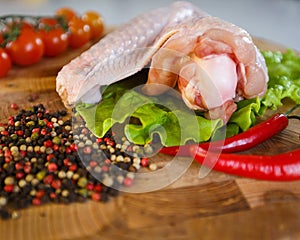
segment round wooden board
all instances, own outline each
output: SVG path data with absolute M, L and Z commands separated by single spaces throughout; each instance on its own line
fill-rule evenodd
M 213 171 L 204 178 L 198 178 L 200 164 L 193 163 L 181 178 L 165 188 L 157 191 L 137 194 L 123 193 L 107 203 L 97 203 L 92 201 L 67 205 L 55 204 L 48 204 L 19 211 L 20 218 L 4 221 L 0 219 L 0 233 L 1 239 L 28 239 L 35 240 L 51 239 L 55 240 L 70 239 L 197 239 L 296 239 L 300 238 L 300 182 L 270 182 L 236 177 Z M 21 68 L 14 67 L 7 77 L 0 80 L 0 122 L 6 121 L 7 117 L 16 113 L 9 105 L 16 103 L 22 108 L 26 108 L 38 103 L 42 103 L 48 108 L 53 110 L 65 108 L 55 90 L 55 77 L 61 67 L 89 46 L 84 48 L 70 51 L 59 57 L 47 59 L 31 67 Z M 248 152 L 253 153 L 263 153 L 268 154 L 281 152 L 299 146 L 299 123 L 292 121 L 286 130 L 262 144 Z M 255 38 L 258 48 L 285 51 L 284 47 L 263 39 Z M 160 154 L 151 159 L 162 165 L 169 161 L 171 157 Z M 276 111 L 284 111 L 290 107 L 291 103 L 287 103 Z M 269 111 L 265 117 L 274 113 Z

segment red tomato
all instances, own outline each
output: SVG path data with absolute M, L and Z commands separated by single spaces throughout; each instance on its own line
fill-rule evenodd
M 46 30 L 40 30 L 40 32 L 44 45 L 45 48 L 44 55 L 47 56 L 51 57 L 56 56 L 63 52 L 67 49 L 68 45 L 68 34 L 61 28 L 54 28 L 48 31 Z
M 39 21 L 39 29 L 43 29 L 46 30 L 52 27 L 54 27 L 58 25 L 59 24 L 57 20 L 57 19 L 49 17 L 43 17 L 45 18 L 41 18 Z
M 69 22 L 69 29 L 70 33 L 69 40 L 69 46 L 76 48 L 82 47 L 84 45 L 89 42 L 91 35 L 91 29 L 89 25 L 85 23 L 84 23 L 82 19 L 77 17 L 73 17 Z
M 8 73 L 11 68 L 12 64 L 10 56 L 9 56 L 3 48 L 0 48 L 0 77 L 4 77 Z
M 2 32 L 0 32 L 0 46 L 4 41 L 4 39 L 2 35 Z
M 66 21 L 69 22 L 72 18 L 76 16 L 76 12 L 72 9 L 68 7 L 62 7 L 58 9 L 57 9 L 55 13 L 56 13 L 57 16 L 61 16 L 65 17 Z
M 39 33 L 36 32 L 30 29 L 25 28 L 27 29 L 22 29 L 20 34 L 17 38 L 16 40 L 10 42 L 6 45 L 6 49 L 11 58 L 13 63 L 18 64 L 16 65 L 25 66 L 30 65 L 38 62 L 42 57 L 44 53 L 44 44 L 41 37 L 40 37 Z
M 94 11 L 87 11 L 81 17 L 84 22 L 90 26 L 91 30 L 91 39 L 95 39 L 99 38 L 103 35 L 104 31 L 104 23 L 103 19 L 101 15 Z

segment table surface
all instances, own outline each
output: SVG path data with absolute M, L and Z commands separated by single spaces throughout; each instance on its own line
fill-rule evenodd
M 251 34 L 258 37 L 262 37 L 295 49 L 300 51 L 300 32 L 299 28 L 300 18 L 300 0 L 229 0 L 225 1 L 213 0 L 190 0 L 195 4 L 211 15 L 216 16 L 240 26 L 247 30 Z M 107 1 L 91 0 L 85 1 L 77 0 L 0 0 L 0 15 L 14 13 L 39 14 L 52 14 L 58 7 L 65 6 L 71 6 L 80 13 L 86 10 L 94 9 L 100 12 L 103 16 L 107 24 L 112 25 L 118 25 L 123 23 L 135 16 L 151 9 L 167 5 L 175 1 L 169 0 L 153 0 L 149 1 L 133 0 L 111 0 Z
M 58 240 L 71 239 L 200 239 L 299 239 L 300 235 L 300 186 L 299 181 L 293 182 L 271 182 L 235 177 L 213 171 L 209 177 L 202 179 L 198 178 L 199 165 L 195 161 L 185 175 L 169 187 L 163 190 L 142 194 L 123 194 L 106 204 L 100 204 L 90 201 L 85 204 L 71 204 L 67 206 L 51 204 L 20 210 L 20 218 L 7 221 L 0 221 L 0 239 L 29 239 L 33 240 L 48 239 Z M 284 1 L 270 0 L 262 1 L 258 6 L 258 0 L 246 2 L 240 1 L 216 4 L 214 0 L 208 2 L 194 1 L 206 11 L 213 15 L 218 16 L 242 26 L 252 34 L 300 50 L 300 31 L 295 31 L 300 20 L 300 1 Z M 25 69 L 14 68 L 8 76 L 0 82 L 0 118 L 4 118 L 11 113 L 6 109 L 12 101 L 22 106 L 27 104 L 28 95 L 37 92 L 40 96 L 40 100 L 47 102 L 51 98 L 51 107 L 63 107 L 55 91 L 55 76 L 59 68 L 69 60 L 77 52 L 70 52 L 55 59 L 46 59 L 38 64 Z M 108 25 L 118 25 L 139 13 L 155 7 L 165 5 L 171 1 L 162 0 L 158 1 L 137 1 L 129 0 L 111 1 L 39 0 L 0 0 L 0 14 L 19 13 L 42 14 L 50 14 L 58 7 L 68 5 L 81 12 L 87 9 L 96 9 L 102 13 Z M 252 151 L 268 152 L 280 151 L 293 144 L 299 144 L 299 122 L 293 121 L 284 132 Z M 281 50 L 279 46 L 258 39 L 258 46 L 264 49 L 272 49 Z M 247 15 L 243 10 L 247 8 Z

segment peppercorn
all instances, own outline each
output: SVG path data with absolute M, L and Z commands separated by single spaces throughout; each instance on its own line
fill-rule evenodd
M 21 109 L 16 116 L 8 117 L 8 124 L 0 124 L 0 182 L 4 182 L 4 186 L 0 193 L 0 200 L 9 202 L 13 208 L 18 209 L 51 201 L 57 203 L 83 202 L 88 198 L 98 201 L 108 201 L 110 196 L 116 196 L 118 191 L 112 188 L 120 185 L 129 186 L 133 183 L 134 176 L 122 173 L 120 169 L 132 171 L 137 171 L 142 165 L 143 149 L 130 143 L 126 138 L 122 138 L 121 142 L 115 142 L 112 132 L 108 131 L 103 138 L 98 138 L 93 134 L 81 123 L 76 125 L 69 119 L 64 119 L 67 115 L 67 111 L 48 111 L 41 103 L 28 110 Z M 97 179 L 92 175 L 97 173 Z

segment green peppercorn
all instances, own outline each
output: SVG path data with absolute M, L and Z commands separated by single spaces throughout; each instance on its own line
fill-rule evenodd
M 41 170 L 43 171 L 39 171 L 36 175 L 36 178 L 40 181 L 42 181 L 46 175 L 46 171 L 45 170 Z
M 88 180 L 84 177 L 80 177 L 77 182 L 77 185 L 82 188 L 84 188 L 88 182 Z
M 35 132 L 33 134 L 32 132 L 31 139 L 32 141 L 37 140 L 39 137 L 39 133 Z
M 56 136 L 55 136 L 52 141 L 54 144 L 58 145 L 62 142 L 61 141 L 60 137 Z

